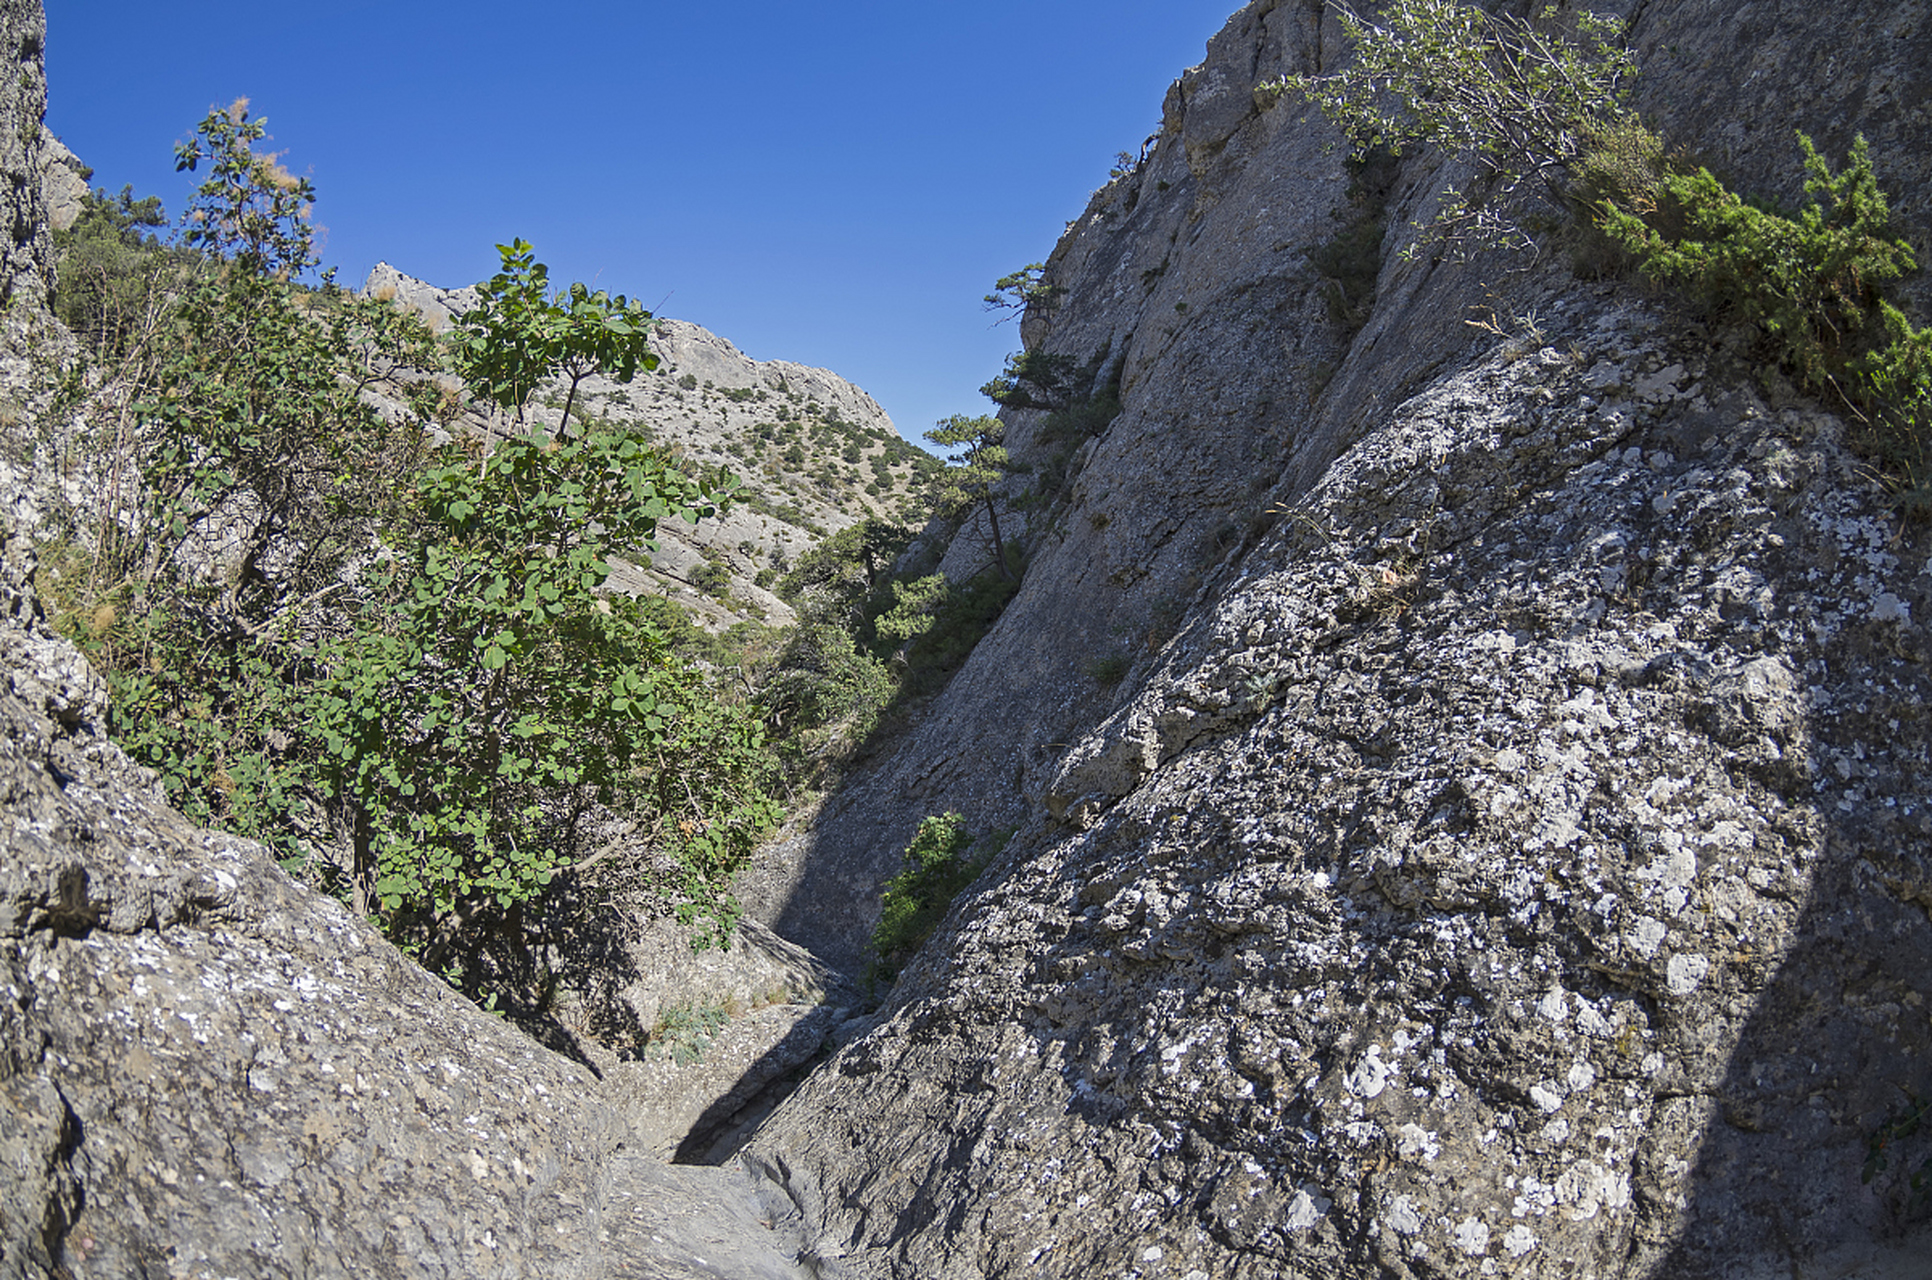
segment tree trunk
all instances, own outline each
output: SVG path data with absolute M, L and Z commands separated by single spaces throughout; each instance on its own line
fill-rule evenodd
M 998 524 L 994 497 L 989 485 L 986 495 L 986 502 L 993 545 L 996 566 L 1002 578 L 1010 582 L 1018 580 L 1007 566 L 1002 539 Z

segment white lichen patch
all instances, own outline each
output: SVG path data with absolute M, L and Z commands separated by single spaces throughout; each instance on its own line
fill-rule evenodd
M 1711 961 L 1704 955 L 1691 953 L 1675 955 L 1668 961 L 1666 972 L 1668 989 L 1672 995 L 1687 996 L 1695 992 L 1709 971 Z
M 1332 1201 L 1319 1190 L 1311 1185 L 1305 1185 L 1299 1189 L 1289 1203 L 1283 1223 L 1284 1229 L 1291 1232 L 1301 1232 L 1309 1230 L 1318 1224 L 1332 1206 Z
M 1451 1236 L 1453 1246 L 1465 1254 L 1472 1256 L 1480 1256 L 1487 1253 L 1490 1242 L 1490 1230 L 1486 1223 L 1472 1216 L 1461 1221 L 1454 1229 Z

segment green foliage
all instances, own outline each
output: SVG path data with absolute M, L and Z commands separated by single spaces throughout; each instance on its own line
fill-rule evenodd
M 399 937 L 420 940 L 459 909 L 489 902 L 502 909 L 532 900 L 575 853 L 581 821 L 592 806 L 620 806 L 641 779 L 666 768 L 694 793 L 682 850 L 694 913 L 716 917 L 725 885 L 716 881 L 774 817 L 759 787 L 763 741 L 749 718 L 711 722 L 716 706 L 665 655 L 665 640 L 626 602 L 599 594 L 615 546 L 651 546 L 658 521 L 673 515 L 691 522 L 714 511 L 717 494 L 626 433 L 595 431 L 568 443 L 533 437 L 504 443 L 479 464 L 460 457 L 423 471 L 416 484 L 426 525 L 404 529 L 382 593 L 327 655 L 308 723 L 323 747 L 330 786 L 364 813 L 377 900 Z
M 884 663 L 862 647 L 847 625 L 834 618 L 808 613 L 793 626 L 758 690 L 758 703 L 768 723 L 797 754 L 823 742 L 827 730 L 840 730 L 855 740 L 869 733 L 896 689 Z
M 1900 505 L 1907 514 L 1920 519 L 1932 517 L 1932 329 L 1915 329 L 1897 308 L 1883 301 L 1877 307 L 1875 348 L 1858 360 L 1852 372 L 1853 397 L 1871 407 L 1859 439 L 1862 446 L 1877 459 L 1897 488 Z
M 601 594 L 613 554 L 650 546 L 660 520 L 709 516 L 728 497 L 729 476 L 694 476 L 634 431 L 581 422 L 572 439 L 520 438 L 482 449 L 429 444 L 431 415 L 454 407 L 427 376 L 442 355 L 421 322 L 384 302 L 292 283 L 316 264 L 305 215 L 313 190 L 250 147 L 265 134 L 240 105 L 210 115 L 178 153 L 183 168 L 208 167 L 181 240 L 196 247 L 168 284 L 141 358 L 125 367 L 145 439 L 145 514 L 134 546 L 103 545 L 94 566 L 109 588 L 69 608 L 65 622 L 105 670 L 114 694 L 112 729 L 190 815 L 266 841 L 461 986 L 476 990 L 485 936 L 522 940 L 520 914 L 559 872 L 581 867 L 588 819 L 616 819 L 677 872 L 662 888 L 706 939 L 723 940 L 737 918 L 729 877 L 778 816 L 773 758 L 756 715 L 703 679 L 680 655 L 687 637 L 659 629 L 654 606 Z M 551 300 L 527 244 L 506 249 L 505 282 L 479 326 L 515 348 L 506 356 L 463 334 L 463 360 L 500 376 L 490 393 L 510 396 L 537 370 L 622 375 L 648 363 L 640 307 L 574 286 Z M 125 193 L 100 226 L 122 236 L 147 223 L 148 206 Z M 377 385 L 409 406 L 394 422 L 371 409 L 365 392 Z
M 953 415 L 925 433 L 925 438 L 938 445 L 960 447 L 948 460 L 955 464 L 934 476 L 930 493 L 935 513 L 946 519 L 958 518 L 974 507 L 983 506 L 988 516 L 995 570 L 1003 577 L 1013 579 L 999 527 L 996 485 L 1010 466 L 1004 443 L 1005 424 L 995 417 Z
M 868 517 L 827 538 L 802 557 L 780 586 L 779 594 L 790 601 L 808 592 L 821 592 L 845 608 L 853 608 L 865 594 L 877 588 L 894 563 L 911 543 L 915 532 L 903 524 L 877 517 Z
M 1763 330 L 1777 356 L 1809 387 L 1820 391 L 1836 383 L 1849 362 L 1872 348 L 1882 289 L 1916 267 L 1908 244 L 1889 235 L 1890 216 L 1862 135 L 1854 142 L 1845 169 L 1835 176 L 1807 136 L 1798 133 L 1811 201 L 1793 217 L 1757 206 L 1730 191 L 1706 169 L 1663 173 L 1644 191 L 1605 200 L 1600 207 L 1600 225 L 1650 276 L 1679 286 L 1702 311 L 1721 321 L 1750 323 Z
M 1065 291 L 1064 287 L 1046 282 L 1046 266 L 1041 263 L 1031 263 L 998 279 L 992 292 L 983 298 L 987 309 L 1008 312 L 1001 320 L 1022 316 L 1035 307 L 1047 308 Z
M 1075 386 L 1081 372 L 1071 356 L 1030 349 L 1009 356 L 1001 374 L 980 388 L 981 393 L 1004 408 L 1056 410 L 1065 407 L 1075 396 Z
M 1802 386 L 1843 406 L 1856 421 L 1855 442 L 1879 462 L 1907 515 L 1932 516 L 1932 332 L 1917 329 L 1884 297 L 1886 289 L 1918 266 L 1908 244 L 1891 233 L 1889 212 L 1863 136 L 1856 137 L 1843 170 L 1835 174 L 1807 136 L 1797 134 L 1806 172 L 1807 204 L 1793 214 L 1749 201 L 1726 188 L 1710 171 L 1667 157 L 1660 141 L 1626 129 L 1622 137 L 1586 158 L 1585 170 L 1602 236 L 1649 275 L 1680 287 L 1694 306 L 1718 322 L 1750 324 L 1761 334 L 1771 357 L 1792 372 Z
M 503 263 L 497 275 L 478 285 L 479 303 L 459 317 L 452 345 L 454 364 L 471 390 L 522 420 L 525 405 L 536 387 L 561 372 L 570 381 L 558 434 L 566 434 L 577 391 L 583 379 L 596 372 L 626 384 L 639 368 L 653 372 L 660 362 L 648 347 L 653 318 L 641 303 L 576 282 L 553 295 L 549 292 L 547 267 L 536 260 L 532 246 L 518 238 L 508 245 L 497 245 Z
M 117 197 L 98 190 L 83 198 L 81 215 L 72 227 L 54 235 L 59 254 L 53 310 L 69 329 L 101 359 L 116 360 L 126 357 L 142 336 L 153 331 L 166 304 L 169 283 L 185 266 L 188 256 L 170 251 L 149 229 L 167 225 L 159 197 L 134 198 L 131 186 L 125 186 Z
M 288 281 L 299 278 L 317 264 L 308 216 L 316 194 L 309 180 L 287 172 L 276 153 L 257 153 L 253 145 L 267 138 L 265 119 L 251 119 L 245 97 L 224 109 L 212 108 L 189 140 L 175 146 L 176 171 L 199 172 L 206 161 L 208 175 L 198 186 L 183 221 L 183 245 L 231 263 L 240 274 Z
M 1303 95 L 1345 132 L 1358 157 L 1383 149 L 1396 154 L 1415 144 L 1434 145 L 1455 159 L 1479 163 L 1488 192 L 1480 202 L 1454 191 L 1447 192 L 1432 234 L 1481 246 L 1530 243 L 1512 207 L 1518 195 L 1535 186 L 1566 202 L 1571 167 L 1593 136 L 1622 116 L 1635 61 L 1620 45 L 1621 25 L 1585 10 L 1562 15 L 1553 4 L 1532 21 L 1487 11 L 1463 0 L 1390 0 L 1370 21 L 1345 0 L 1331 0 L 1355 49 L 1355 58 L 1331 76 L 1288 76 L 1274 87 Z
M 986 863 L 967 857 L 976 840 L 959 813 L 924 817 L 906 850 L 903 870 L 887 882 L 882 893 L 880 914 L 871 939 L 874 956 L 868 971 L 868 982 L 889 985 L 907 961 L 939 926 L 956 894 L 970 884 Z
M 1115 654 L 1095 660 L 1087 665 L 1086 673 L 1101 686 L 1110 687 L 1119 683 L 1131 668 L 1133 659 L 1129 655 Z
M 1018 576 L 1001 576 L 990 570 L 958 585 L 937 574 L 891 583 L 891 604 L 872 624 L 882 646 L 900 644 L 896 658 L 905 664 L 904 687 L 913 694 L 936 690 L 961 666 L 1019 589 Z
M 731 573 L 726 565 L 715 562 L 706 562 L 693 570 L 689 578 L 690 585 L 705 594 L 721 599 L 729 597 Z
M 951 592 L 944 574 L 936 573 L 910 581 L 895 581 L 890 584 L 892 607 L 876 619 L 875 630 L 882 639 L 909 641 L 923 635 L 932 628 L 937 609 L 950 598 Z
M 655 1028 L 650 1032 L 645 1053 L 652 1055 L 667 1056 L 679 1066 L 692 1065 L 702 1060 L 704 1053 L 729 1020 L 729 1011 L 722 1005 L 697 1005 L 683 1003 L 668 1006 L 661 1010 Z
M 806 554 L 778 585 L 778 593 L 798 609 L 800 619 L 764 673 L 758 699 L 773 729 L 787 734 L 797 752 L 819 746 L 833 730 L 857 739 L 870 732 L 896 688 L 882 660 L 870 649 L 871 623 L 891 586 L 891 567 L 914 537 L 909 527 L 871 516 L 827 538 Z
M 346 558 L 364 549 L 370 523 L 406 496 L 392 481 L 417 463 L 425 446 L 420 422 L 389 422 L 361 394 L 378 377 L 436 363 L 431 335 L 418 318 L 372 299 L 356 298 L 327 284 L 317 293 L 302 292 L 267 277 L 232 268 L 204 273 L 180 290 L 157 338 L 152 363 L 137 375 L 135 408 L 151 438 L 143 468 L 149 501 L 148 577 L 172 574 L 182 568 L 174 553 L 192 534 L 240 542 L 230 595 L 315 591 L 336 578 Z M 433 382 L 415 380 L 411 392 L 425 409 L 437 393 Z M 272 588 L 263 566 L 265 557 L 282 561 Z
M 306 862 L 303 831 L 311 825 L 310 762 L 293 750 L 291 731 L 302 723 L 301 660 L 286 643 L 222 644 L 211 638 L 206 618 L 188 599 L 136 613 L 122 602 L 99 602 L 85 619 L 69 618 L 69 633 L 109 677 L 111 734 L 131 758 L 158 769 L 170 802 L 190 820 L 261 840 L 290 867 Z

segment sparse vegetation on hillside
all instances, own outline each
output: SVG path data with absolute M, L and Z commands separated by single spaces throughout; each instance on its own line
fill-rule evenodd
M 240 103 L 209 115 L 179 152 L 182 168 L 205 171 L 174 249 L 120 241 L 143 256 L 106 284 L 138 278 L 158 253 L 177 264 L 132 331 L 120 321 L 93 328 L 95 413 L 139 425 L 124 443 L 140 479 L 138 502 L 102 519 L 98 539 L 76 546 L 89 571 L 67 574 L 60 621 L 108 674 L 115 734 L 193 818 L 266 840 L 297 870 L 379 920 L 390 935 L 460 986 L 482 995 L 471 959 L 587 857 L 590 820 L 627 821 L 651 856 L 678 870 L 654 885 L 717 938 L 733 921 L 730 875 L 775 817 L 770 755 L 758 717 L 676 656 L 646 607 L 599 593 L 614 553 L 649 546 L 660 520 L 706 518 L 729 499 L 730 478 L 684 467 L 636 433 L 585 417 L 566 441 L 540 433 L 483 447 L 472 439 L 437 445 L 433 432 L 461 406 L 431 377 L 440 355 L 426 327 L 388 303 L 302 282 L 317 266 L 306 218 L 311 189 L 254 149 L 264 126 Z M 573 288 L 552 299 L 527 245 L 506 250 L 506 305 L 468 334 L 463 357 L 505 408 L 562 368 L 622 377 L 648 365 L 640 308 Z M 101 216 L 131 234 L 149 207 L 128 197 Z M 380 413 L 363 393 L 379 384 L 406 407 Z

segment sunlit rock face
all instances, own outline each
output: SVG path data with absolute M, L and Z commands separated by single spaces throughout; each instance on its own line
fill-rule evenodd
M 882 1275 L 1704 1277 L 1923 1273 L 1928 1209 L 1908 1179 L 1932 1154 L 1927 1132 L 1893 1140 L 1867 1183 L 1868 1157 L 1932 1091 L 1932 791 L 1927 774 L 1932 542 L 1900 521 L 1836 417 L 1757 364 L 1743 332 L 1710 332 L 1631 282 L 1579 280 L 1566 258 L 1398 259 L 1446 176 L 1425 156 L 1378 177 L 1388 230 L 1371 312 L 1353 334 L 1308 253 L 1363 214 L 1331 132 L 1304 107 L 1251 93 L 1257 79 L 1331 64 L 1343 44 L 1310 4 L 1248 5 L 1168 95 L 1161 134 L 1138 168 L 1099 191 L 1048 263 L 1062 296 L 1027 320 L 1029 342 L 1119 377 L 1124 412 L 1073 454 L 1063 493 L 1027 510 L 1027 583 L 905 749 L 825 806 L 780 918 L 823 953 L 862 944 L 871 898 L 921 814 L 960 808 L 977 828 L 1019 830 L 895 990 L 876 1028 L 807 1082 L 752 1146 L 824 1233 L 820 1245 Z M 1642 4 L 1632 39 L 1657 73 L 1639 98 L 1695 146 L 1739 136 L 1734 184 L 1795 192 L 1797 126 L 1841 148 L 1862 128 L 1913 237 L 1925 243 L 1921 166 L 1932 120 L 1884 104 L 1925 97 L 1922 6 L 1780 11 Z M 1038 414 L 1014 418 L 1016 452 L 1042 464 L 1051 449 Z M 1721 54 L 1745 28 L 1761 39 L 1748 63 Z M 1840 79 L 1810 93 L 1826 41 Z M 1115 686 L 1089 673 L 1108 655 L 1130 664 Z

